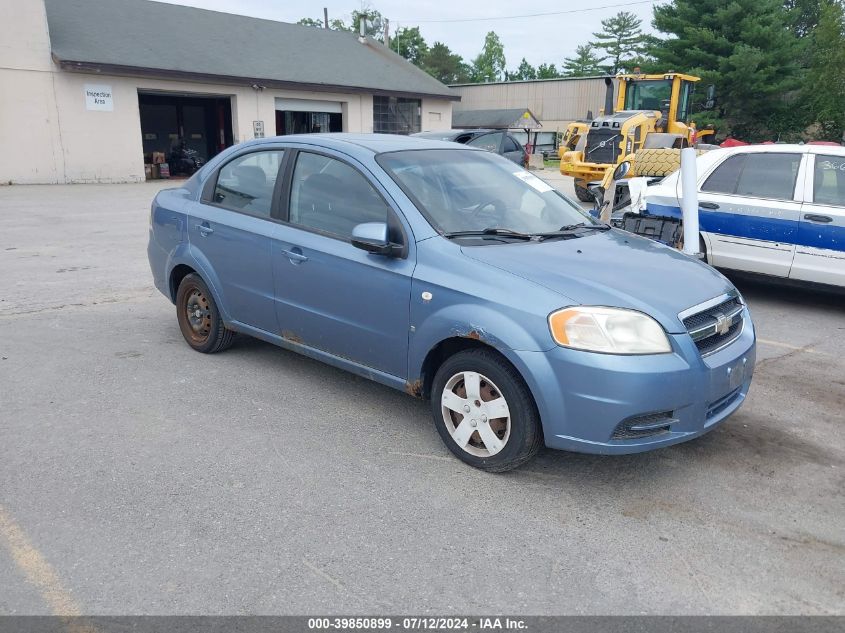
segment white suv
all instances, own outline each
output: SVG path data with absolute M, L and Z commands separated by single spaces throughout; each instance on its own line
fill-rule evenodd
M 708 151 L 697 160 L 701 235 L 708 263 L 720 267 L 845 287 L 845 147 L 824 145 L 758 145 Z M 680 174 L 676 172 L 646 190 L 646 208 L 649 215 L 680 217 Z

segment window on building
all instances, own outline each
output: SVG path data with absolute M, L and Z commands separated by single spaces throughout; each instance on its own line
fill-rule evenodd
M 397 97 L 373 96 L 373 129 L 375 133 L 412 134 L 421 131 L 421 100 Z
M 289 221 L 293 224 L 333 235 L 345 239 L 351 238 L 353 228 L 360 223 L 387 221 L 389 208 L 380 195 L 360 172 L 343 162 L 323 155 L 301 152 L 297 158 L 291 189 Z
M 270 217 L 275 186 L 283 156 L 283 150 L 274 150 L 249 153 L 234 159 L 221 168 L 216 183 L 213 200 L 217 204 L 232 209 L 266 217 Z
M 814 203 L 819 204 L 845 206 L 845 156 L 817 155 L 815 159 L 814 176 Z

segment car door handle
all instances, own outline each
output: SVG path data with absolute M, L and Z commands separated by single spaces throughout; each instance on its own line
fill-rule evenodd
M 290 250 L 283 250 L 281 251 L 289 260 L 292 264 L 300 264 L 308 260 L 308 257 L 302 254 L 301 250 L 297 247 L 295 247 Z
M 210 227 L 206 222 L 202 224 L 197 224 L 196 227 L 202 236 L 205 237 L 214 232 L 214 229 Z
M 700 202 L 699 205 L 700 208 L 716 210 L 717 209 L 719 209 L 719 205 L 715 203 L 711 202 Z
M 804 219 L 809 221 L 821 223 L 829 223 L 833 221 L 832 217 L 824 215 L 812 214 L 805 214 Z

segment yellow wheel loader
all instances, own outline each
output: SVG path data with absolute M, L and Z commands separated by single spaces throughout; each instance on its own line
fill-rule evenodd
M 633 164 L 628 176 L 663 176 L 679 167 L 679 152 L 681 148 L 712 140 L 715 134 L 711 129 L 698 131 L 690 119 L 693 88 L 700 78 L 680 73 L 669 72 L 661 75 L 629 74 L 617 74 L 618 93 L 614 104 L 612 79 L 606 78 L 607 91 L 604 108 L 598 117 L 571 123 L 564 134 L 559 152 L 561 157 L 560 172 L 575 179 L 575 192 L 580 201 L 589 201 L 594 199 L 587 188 L 590 182 L 601 181 L 608 170 L 627 160 Z M 712 106 L 715 96 L 712 85 L 707 94 L 708 105 Z M 654 151 L 670 149 L 675 152 Z

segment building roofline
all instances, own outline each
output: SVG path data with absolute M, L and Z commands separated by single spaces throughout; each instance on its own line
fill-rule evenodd
M 615 79 L 617 75 L 592 75 L 594 76 L 574 77 L 565 77 L 506 81 L 492 82 L 470 83 L 448 84 L 449 88 L 480 86 L 503 85 L 515 84 L 548 82 L 567 81 L 575 81 L 593 79 L 601 79 L 608 78 Z
M 365 94 L 428 98 L 452 101 L 460 101 L 462 96 L 420 92 L 411 92 L 332 84 L 309 83 L 277 80 L 255 77 L 242 77 L 143 67 L 127 66 L 111 64 L 60 59 L 53 53 L 53 59 L 63 70 L 82 73 L 145 77 L 161 79 L 176 79 L 202 83 L 219 83 L 236 86 L 251 86 L 257 84 L 264 88 L 305 90 L 316 92 L 339 92 L 355 94 Z

